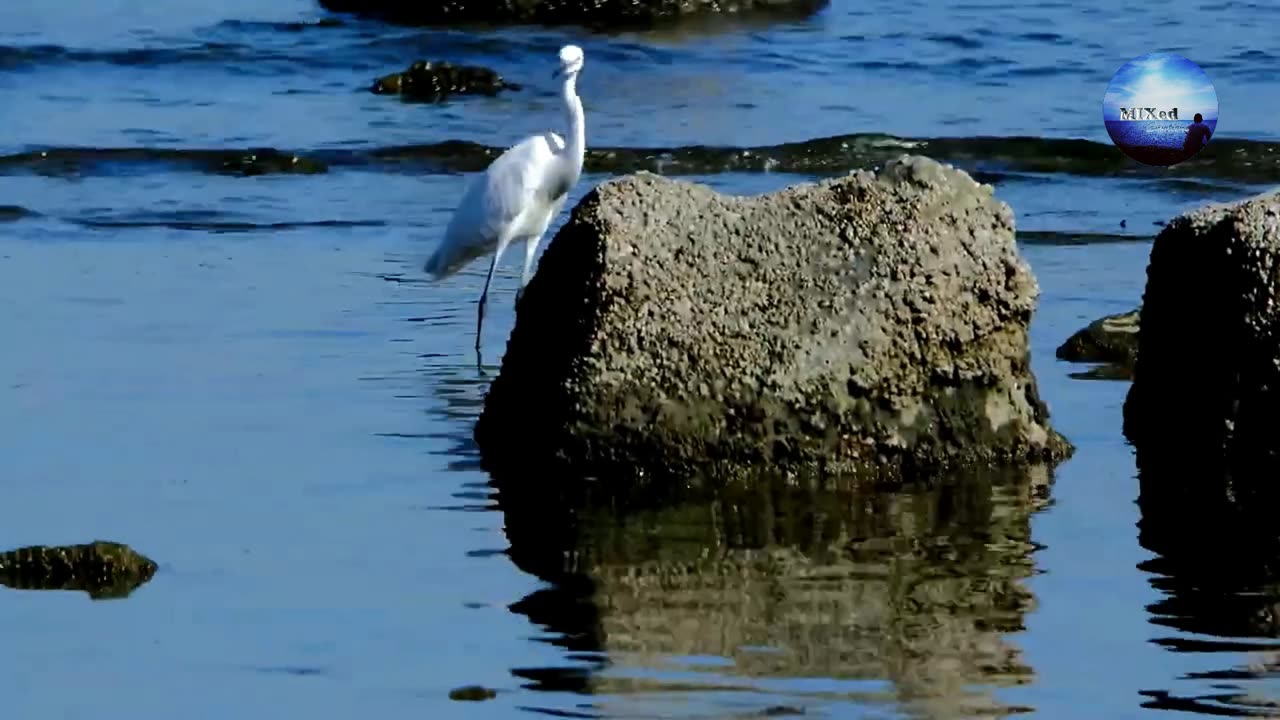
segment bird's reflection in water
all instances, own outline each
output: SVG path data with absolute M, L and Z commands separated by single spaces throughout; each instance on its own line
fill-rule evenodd
M 1221 657 L 1221 668 L 1184 674 L 1178 684 L 1192 689 L 1183 693 L 1166 688 L 1145 690 L 1141 702 L 1144 707 L 1177 710 L 1210 715 L 1280 717 L 1280 687 L 1273 684 L 1280 678 L 1280 518 L 1273 478 L 1237 477 L 1235 493 L 1223 492 L 1228 484 L 1220 470 L 1199 466 L 1180 456 L 1175 463 L 1148 462 L 1141 472 L 1139 543 L 1157 556 L 1140 565 L 1163 598 L 1148 607 L 1151 623 L 1159 628 L 1152 641 L 1172 652 L 1195 653 L 1201 658 Z M 1249 486 L 1256 492 L 1242 492 Z
M 424 411 L 429 416 L 425 426 L 430 429 L 423 436 L 446 443 L 435 454 L 446 458 L 446 468 L 451 471 L 473 474 L 476 478 L 462 483 L 462 487 L 451 494 L 457 502 L 431 508 L 472 512 L 483 512 L 497 510 L 493 490 L 482 472 L 479 452 L 471 432 L 476 417 L 482 408 L 489 381 L 477 373 L 476 368 L 467 362 L 447 362 L 440 358 L 425 358 L 429 363 L 424 370 L 425 380 L 429 386 L 432 401 Z
M 423 378 L 429 387 L 433 400 L 424 411 L 433 421 L 426 424 L 435 430 L 428 436 L 448 441 L 451 445 L 437 454 L 452 458 L 449 465 L 450 470 L 479 470 L 479 452 L 472 434 L 475 420 L 482 410 L 490 379 L 469 362 L 443 362 L 439 359 L 427 358 L 429 363 L 423 370 Z
M 573 711 L 588 716 L 701 717 L 754 716 L 818 710 L 866 712 L 869 703 L 904 707 L 929 718 L 1014 712 L 992 689 L 1030 683 L 1033 673 L 1007 635 L 1018 632 L 1035 599 L 1021 582 L 1035 571 L 1029 517 L 1047 502 L 1048 474 L 1044 469 L 957 477 L 936 485 L 877 492 L 817 489 L 765 478 L 751 488 L 690 491 L 659 498 L 611 490 L 607 478 L 568 484 L 542 473 L 496 481 L 513 562 L 551 584 L 511 607 L 555 633 L 554 641 L 582 662 L 564 669 L 514 669 L 530 688 L 577 692 L 589 697 Z

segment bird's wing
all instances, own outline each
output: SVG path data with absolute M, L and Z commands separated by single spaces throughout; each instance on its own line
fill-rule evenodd
M 549 148 L 553 155 L 552 159 L 546 163 L 544 171 L 540 179 L 539 192 L 546 202 L 550 203 L 552 207 L 552 215 L 557 214 L 563 203 L 569 189 L 572 184 L 569 167 L 563 154 L 566 148 L 565 140 L 560 135 L 549 131 L 546 135 Z
M 518 220 L 520 215 L 538 202 L 538 193 L 556 157 L 548 133 L 528 137 L 510 149 L 494 162 L 487 174 L 487 190 L 485 194 L 485 215 L 496 234 Z
M 522 212 L 536 203 L 539 189 L 555 156 L 548 133 L 528 137 L 506 151 L 492 162 L 486 170 L 469 185 L 445 232 L 444 240 L 423 268 L 437 278 L 450 275 L 475 258 L 495 250 L 504 231 L 510 230 L 519 220 Z

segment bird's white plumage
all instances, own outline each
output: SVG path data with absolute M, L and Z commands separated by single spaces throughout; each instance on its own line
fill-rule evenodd
M 565 140 L 555 133 L 550 132 L 527 137 L 494 160 L 484 173 L 471 181 L 446 229 L 442 243 L 427 262 L 425 270 L 438 279 L 452 275 L 472 260 L 496 251 L 499 245 L 542 235 L 563 204 L 568 184 L 569 169 L 560 155 L 565 149 Z
M 476 347 L 478 351 L 487 293 L 496 267 L 506 248 L 515 241 L 524 240 L 525 258 L 520 289 L 529 282 L 536 247 L 565 202 L 569 191 L 581 175 L 585 149 L 584 111 L 576 93 L 576 79 L 584 64 L 584 54 L 580 48 L 568 44 L 560 49 L 557 75 L 563 77 L 562 95 L 569 122 L 567 137 L 550 132 L 527 137 L 495 159 L 485 171 L 468 185 L 437 249 L 424 265 L 424 270 L 438 280 L 453 274 L 474 259 L 492 252 L 493 258 L 478 309 Z
M 584 54 L 580 47 L 572 45 L 568 45 L 561 48 L 559 52 L 559 57 L 562 67 L 572 66 L 574 64 L 582 62 L 584 58 Z

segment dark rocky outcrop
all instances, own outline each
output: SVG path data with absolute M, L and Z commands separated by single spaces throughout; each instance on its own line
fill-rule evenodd
M 1275 511 L 1280 498 L 1280 439 L 1275 423 L 1280 387 L 1280 194 L 1269 193 L 1234 204 L 1208 206 L 1173 219 L 1155 239 L 1148 267 L 1133 384 L 1124 405 L 1125 433 L 1136 450 L 1139 486 L 1139 543 L 1155 555 L 1141 565 L 1162 597 L 1147 608 L 1159 634 L 1152 640 L 1173 649 L 1194 651 L 1205 658 L 1222 657 L 1219 667 L 1206 666 L 1200 676 L 1230 678 L 1234 684 L 1275 675 L 1276 655 L 1265 647 L 1280 634 L 1280 524 Z M 1209 696 L 1169 689 L 1152 693 L 1147 707 L 1204 713 L 1267 714 L 1275 703 L 1244 691 L 1243 686 Z M 1240 651 L 1262 647 L 1241 665 Z
M 1180 483 L 1202 503 L 1206 492 L 1240 502 L 1272 503 L 1280 493 L 1275 477 L 1280 468 L 1280 433 L 1276 433 L 1276 408 L 1280 406 L 1280 195 L 1271 193 L 1236 203 L 1205 207 L 1174 219 L 1155 239 L 1148 265 L 1134 381 L 1124 405 L 1124 434 L 1134 445 L 1140 470 Z
M 427 102 L 439 102 L 453 95 L 464 94 L 495 95 L 503 90 L 518 90 L 519 86 L 505 81 L 498 73 L 488 68 L 477 66 L 454 65 L 447 62 L 417 61 L 403 71 L 389 74 L 375 80 L 370 87 L 371 92 L 378 94 L 398 95 L 402 98 Z
M 828 5 L 830 0 L 318 0 L 321 7 L 334 12 L 351 13 L 394 23 L 411 25 L 512 24 L 576 25 L 601 28 L 615 28 L 652 26 L 692 17 L 718 16 L 737 17 L 748 14 L 802 17 L 815 13 Z
M 123 544 L 104 541 L 95 541 L 87 544 L 63 546 L 28 546 L 0 554 L 0 584 L 17 589 L 52 590 L 81 590 L 96 599 L 124 597 L 152 578 L 157 568 L 154 562 Z
M 1014 241 L 1012 211 L 966 174 L 923 157 L 901 157 L 877 175 L 865 172 L 754 197 L 724 196 L 700 185 L 641 174 L 603 183 L 584 197 L 548 248 L 518 307 L 518 319 L 498 376 L 491 386 L 475 435 L 488 467 L 544 461 L 582 469 L 599 464 L 681 477 L 716 466 L 731 469 L 760 463 L 890 478 L 951 465 L 1057 461 L 1071 454 L 1071 445 L 1051 428 L 1029 365 L 1027 330 L 1039 288 Z
M 1107 377 L 1131 377 L 1137 353 L 1137 336 L 1141 312 L 1140 308 L 1129 312 L 1107 316 L 1094 321 L 1068 338 L 1056 351 L 1056 358 L 1070 362 L 1105 363 L 1112 372 L 1106 373 Z

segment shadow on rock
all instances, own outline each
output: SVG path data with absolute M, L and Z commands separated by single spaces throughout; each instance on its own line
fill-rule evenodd
M 1197 681 L 1202 692 L 1180 693 L 1171 688 L 1147 691 L 1144 706 L 1220 715 L 1271 715 L 1280 697 L 1265 690 L 1277 673 L 1280 655 L 1280 519 L 1275 512 L 1277 497 L 1239 502 L 1222 493 L 1221 467 L 1198 465 L 1179 456 L 1158 463 L 1149 460 L 1140 471 L 1140 505 L 1139 543 L 1158 556 L 1138 566 L 1152 575 L 1151 584 L 1164 597 L 1148 607 L 1150 622 L 1171 631 L 1152 640 L 1172 652 L 1193 652 L 1208 657 L 1221 652 L 1223 668 L 1195 673 L 1182 680 Z M 1253 486 L 1275 482 L 1270 477 L 1242 479 Z
M 126 597 L 153 577 L 158 567 L 153 561 L 122 544 L 103 541 L 96 541 L 88 544 L 64 546 L 29 546 L 0 554 L 0 584 L 16 589 L 29 590 L 77 590 L 87 592 L 92 599 L 116 599 Z
M 553 584 L 511 607 L 560 635 L 556 642 L 578 657 L 603 657 L 595 667 L 611 666 L 607 678 L 592 669 L 515 670 L 536 688 L 615 696 L 722 689 L 761 690 L 756 683 L 788 678 L 822 679 L 822 692 L 797 691 L 782 700 L 789 707 L 831 700 L 905 704 L 929 715 L 1011 711 L 988 692 L 971 686 L 1001 687 L 1029 683 L 1035 674 L 1004 634 L 1019 632 L 1036 599 L 1022 582 L 1035 571 L 1029 517 L 1047 502 L 1049 479 L 1045 470 L 965 475 L 929 486 L 909 485 L 891 492 L 839 489 L 843 481 L 803 482 L 782 477 L 758 478 L 745 488 L 711 488 L 705 483 L 684 483 L 702 490 L 653 494 L 623 482 L 548 482 L 529 476 L 503 478 L 498 496 L 515 565 Z M 729 661 L 699 668 L 707 671 L 690 680 L 690 656 Z M 891 683 L 890 691 L 850 690 L 846 683 Z M 779 698 L 753 694 L 775 707 Z

